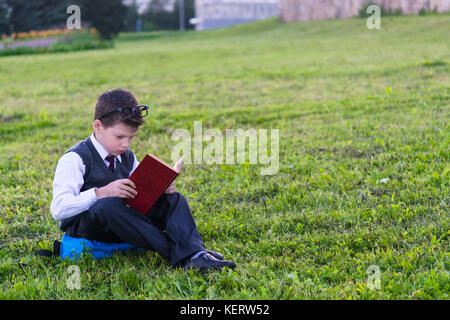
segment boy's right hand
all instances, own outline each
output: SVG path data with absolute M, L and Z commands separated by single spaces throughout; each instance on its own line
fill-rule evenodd
M 136 187 L 134 183 L 129 179 L 119 179 L 114 181 L 103 187 L 95 189 L 95 192 L 98 199 L 109 197 L 117 197 L 126 199 L 130 199 L 134 198 L 137 194 Z

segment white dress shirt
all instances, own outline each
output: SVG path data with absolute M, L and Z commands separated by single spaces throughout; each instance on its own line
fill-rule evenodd
M 85 171 L 85 166 L 80 156 L 76 153 L 72 151 L 65 154 L 59 159 L 55 172 L 53 184 L 53 199 L 50 206 L 50 210 L 52 215 L 55 220 L 61 220 L 81 213 L 89 209 L 98 199 L 95 193 L 96 187 L 80 192 L 81 188 L 85 182 L 83 178 Z M 104 159 L 105 166 L 109 167 L 109 162 L 105 159 L 110 153 L 96 140 L 93 132 L 90 137 L 92 143 L 102 159 Z M 130 175 L 139 164 L 134 154 L 134 163 Z M 121 161 L 121 154 L 115 157 L 115 168 L 117 161 Z

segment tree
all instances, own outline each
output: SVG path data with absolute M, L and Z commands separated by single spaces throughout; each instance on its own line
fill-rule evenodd
M 195 1 L 193 0 L 184 0 L 184 23 L 185 29 L 194 29 L 195 26 L 189 23 L 189 20 L 194 17 L 195 17 Z M 179 27 L 179 0 L 176 0 L 174 4 L 174 15 L 177 20 L 177 30 Z
M 81 10 L 81 17 L 82 21 L 87 21 L 91 23 L 91 26 L 98 30 L 102 38 L 102 39 L 111 40 L 113 36 L 116 36 L 119 32 L 124 30 L 125 26 L 125 21 L 127 13 L 127 7 L 122 2 L 122 0 L 80 0 L 71 2 L 79 5 Z
M 81 10 L 81 18 L 82 24 L 89 24 L 98 30 L 102 38 L 109 40 L 125 28 L 125 20 L 128 8 L 123 4 L 121 0 L 35 0 L 0 0 L 5 1 L 11 9 L 9 20 L 11 26 L 12 32 L 27 32 L 31 30 L 45 30 L 55 28 L 65 28 L 68 16 L 67 11 L 67 7 L 71 5 L 78 5 Z M 2 17 L 0 8 L 0 23 Z
M 143 13 L 142 17 L 145 22 L 150 22 L 156 29 L 165 30 L 175 30 L 179 29 L 179 5 L 178 0 L 174 1 L 170 0 L 152 0 L 147 8 L 147 10 Z M 194 6 L 194 0 L 184 0 L 185 14 L 185 29 L 191 29 L 195 27 L 189 24 L 189 19 L 194 17 L 195 13 Z M 173 10 L 168 10 L 171 6 Z
M 9 17 L 9 8 L 5 0 L 0 0 L 0 35 L 3 34 L 10 34 Z
M 152 0 L 149 4 L 146 10 L 142 15 L 142 17 L 145 22 L 149 22 L 153 25 L 155 29 L 161 29 L 166 30 L 175 29 L 176 21 L 175 21 L 173 12 L 168 11 L 167 9 L 170 5 L 172 1 L 170 0 Z
M 6 0 L 6 2 L 11 9 L 9 20 L 10 25 L 13 32 L 27 32 L 31 30 L 44 30 L 56 27 L 63 27 L 67 18 L 66 9 L 69 4 L 70 0 L 35 0 L 31 1 L 27 0 Z
M 139 18 L 138 9 L 136 4 L 136 0 L 134 0 L 132 4 L 128 6 L 127 10 L 127 14 L 125 20 L 125 25 L 124 29 L 127 31 L 131 31 L 132 32 L 136 30 L 136 22 Z

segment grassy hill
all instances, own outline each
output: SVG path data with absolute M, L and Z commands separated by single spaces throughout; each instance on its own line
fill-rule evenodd
M 0 58 L 0 296 L 4 299 L 226 299 L 449 299 L 449 98 L 450 43 L 448 39 L 449 15 L 382 17 L 382 30 L 368 30 L 364 19 L 333 20 L 283 24 L 274 19 L 218 30 L 198 32 L 157 32 L 119 35 L 114 49 Z M 203 130 L 214 127 L 224 134 L 227 128 L 279 129 L 279 171 L 273 176 L 260 175 L 261 165 L 190 164 L 177 180 L 177 190 L 187 197 L 205 244 L 237 262 L 237 269 L 203 274 L 170 269 L 169 264 L 154 252 L 120 255 L 100 261 L 86 255 L 77 263 L 34 257 L 35 250 L 50 247 L 62 234 L 50 213 L 53 173 L 62 153 L 92 132 L 93 110 L 97 96 L 107 90 L 120 87 L 132 91 L 141 103 L 151 105 L 151 114 L 133 142 L 132 149 L 139 159 L 151 152 L 169 163 L 173 144 L 170 133 L 179 128 L 193 132 L 194 121 L 202 121 Z M 69 290 L 66 285 L 68 266 L 78 265 L 81 272 L 81 290 Z M 371 277 L 369 266 L 378 266 L 380 273 L 380 289 L 374 291 L 366 281 Z

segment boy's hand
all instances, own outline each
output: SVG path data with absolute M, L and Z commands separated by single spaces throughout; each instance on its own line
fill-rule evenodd
M 175 181 L 173 181 L 169 186 L 164 193 L 167 194 L 172 194 L 174 193 L 176 189 L 175 185 Z M 177 161 L 178 162 L 174 165 L 174 169 L 178 172 L 180 172 L 182 167 L 183 158 L 182 158 Z
M 98 199 L 109 197 L 117 197 L 126 199 L 130 199 L 134 198 L 137 194 L 136 187 L 134 183 L 129 179 L 118 179 L 101 188 L 94 189 Z
M 164 193 L 167 194 L 172 194 L 174 193 L 176 189 L 175 185 L 175 181 L 173 181 L 165 191 Z
M 179 159 L 176 163 L 173 168 L 175 168 L 173 169 L 179 173 L 181 170 L 183 162 L 183 157 Z

